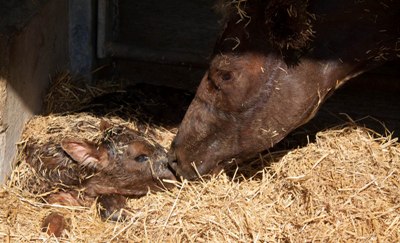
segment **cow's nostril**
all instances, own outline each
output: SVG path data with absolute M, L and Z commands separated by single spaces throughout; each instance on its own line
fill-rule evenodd
M 178 160 L 176 159 L 172 160 L 169 160 L 169 166 L 171 166 L 171 167 L 175 172 L 178 165 Z
M 170 151 L 168 155 L 168 162 L 171 167 L 175 170 L 176 167 L 178 163 L 177 157 L 174 151 Z
M 178 161 L 174 152 L 173 155 L 170 156 L 168 162 L 168 169 L 173 173 L 176 178 L 179 178 L 177 170 L 178 168 Z
M 170 161 L 168 165 L 169 169 L 173 171 L 175 173 L 176 173 L 177 163 L 177 161 Z

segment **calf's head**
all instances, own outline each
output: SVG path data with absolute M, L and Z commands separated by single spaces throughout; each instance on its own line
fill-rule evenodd
M 93 196 L 105 194 L 117 194 L 139 196 L 146 194 L 149 190 L 156 190 L 169 187 L 172 185 L 163 182 L 164 179 L 175 180 L 175 177 L 168 168 L 168 162 L 165 150 L 158 144 L 150 140 L 145 138 L 135 131 L 122 127 L 114 127 L 108 133 L 103 142 L 99 145 L 85 140 L 73 138 L 66 138 L 61 143 L 61 147 L 69 156 L 83 167 L 89 168 L 95 171 L 94 175 L 85 182 L 84 185 L 88 194 Z
M 228 17 L 225 29 L 216 45 L 213 57 L 208 70 L 201 81 L 196 94 L 181 124 L 170 149 L 170 166 L 180 175 L 189 179 L 203 174 L 217 172 L 233 157 L 240 161 L 272 146 L 283 138 L 291 131 L 311 119 L 327 95 L 345 81 L 367 69 L 382 62 L 376 58 L 380 53 L 377 47 L 387 50 L 393 50 L 396 42 L 390 41 L 399 31 L 390 18 L 398 17 L 395 11 L 390 11 L 372 1 L 357 3 L 342 0 L 323 3 L 319 1 L 265 1 L 231 1 L 235 5 Z M 375 13 L 368 13 L 364 11 L 367 7 L 381 12 L 374 23 L 371 19 Z M 309 11 L 317 14 L 312 15 Z

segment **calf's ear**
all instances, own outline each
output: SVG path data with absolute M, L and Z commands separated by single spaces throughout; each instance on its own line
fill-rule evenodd
M 97 147 L 94 143 L 84 140 L 77 139 L 71 138 L 66 138 L 61 141 L 61 146 L 64 151 L 75 161 L 82 166 L 91 168 L 100 169 L 106 167 L 109 163 L 107 150 L 101 146 Z

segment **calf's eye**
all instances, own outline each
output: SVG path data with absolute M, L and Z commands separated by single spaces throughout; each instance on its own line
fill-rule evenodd
M 147 162 L 149 159 L 149 157 L 145 155 L 141 154 L 143 155 L 140 155 L 134 158 L 135 161 L 141 163 Z

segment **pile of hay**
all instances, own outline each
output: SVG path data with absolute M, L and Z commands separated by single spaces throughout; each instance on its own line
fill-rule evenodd
M 39 196 L 18 188 L 17 180 L 25 176 L 24 171 L 15 171 L 6 187 L 0 191 L 0 238 L 6 241 L 21 242 L 48 240 L 48 236 L 40 231 L 41 220 L 51 212 L 60 212 L 65 216 L 69 224 L 69 229 L 65 231 L 61 239 L 51 241 L 71 242 L 138 241 L 187 241 L 206 242 L 293 241 L 297 242 L 312 241 L 361 241 L 400 242 L 400 144 L 390 136 L 382 137 L 364 128 L 349 126 L 341 129 L 333 129 L 318 133 L 315 142 L 281 156 L 266 154 L 256 163 L 272 164 L 249 177 L 241 176 L 241 170 L 236 171 L 231 178 L 224 173 L 213 178 L 202 181 L 192 182 L 183 181 L 172 191 L 156 193 L 128 202 L 128 212 L 130 216 L 122 223 L 102 222 L 96 213 L 95 208 L 70 208 L 40 203 Z M 249 168 L 242 168 L 247 173 Z
M 103 135 L 100 124 L 103 120 L 112 126 L 123 126 L 140 132 L 147 137 L 155 140 L 163 146 L 165 147 L 169 146 L 174 136 L 174 134 L 160 126 L 153 125 L 148 123 L 144 124 L 138 120 L 130 119 L 129 121 L 116 117 L 97 117 L 88 113 L 76 113 L 74 114 L 64 114 L 60 115 L 56 114 L 44 116 L 35 116 L 26 124 L 22 136 L 22 141 L 18 144 L 20 145 L 29 140 L 32 140 L 40 144 L 44 144 L 51 139 L 61 141 L 62 138 L 69 137 L 80 137 L 95 142 L 99 142 Z
M 69 71 L 63 71 L 56 74 L 52 78 L 50 87 L 44 100 L 44 114 L 61 113 L 69 111 L 73 111 L 79 109 L 85 105 L 89 102 L 95 97 L 108 93 L 112 92 L 119 91 L 123 88 L 123 84 L 121 83 L 100 82 L 95 85 L 90 85 L 82 79 L 73 78 Z

